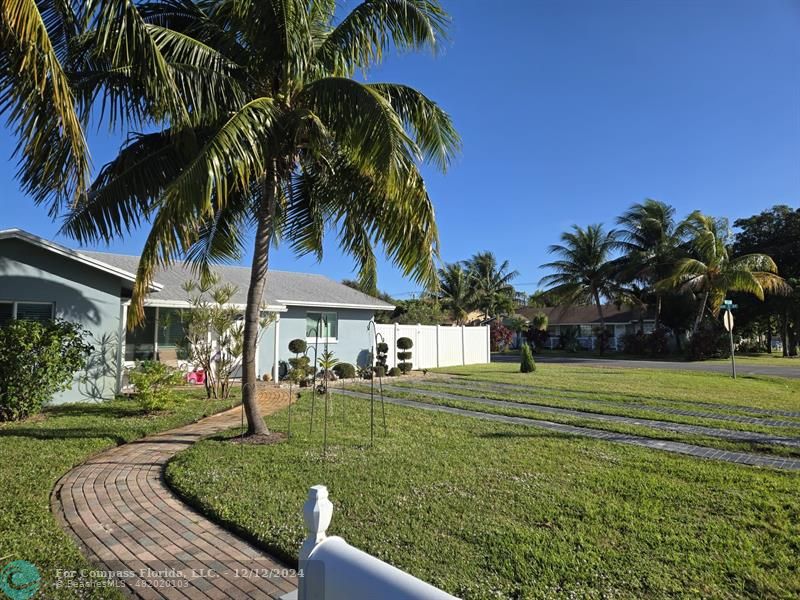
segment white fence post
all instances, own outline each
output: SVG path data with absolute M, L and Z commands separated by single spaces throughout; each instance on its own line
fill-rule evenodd
M 486 328 L 486 347 L 487 351 L 486 358 L 486 364 L 491 363 L 491 347 L 490 328 L 488 325 Z
M 326 539 L 326 532 L 332 518 L 333 506 L 328 497 L 328 491 L 326 487 L 321 485 L 315 485 L 309 489 L 308 497 L 303 507 L 303 516 L 306 530 L 308 534 L 301 547 L 299 555 L 299 571 L 304 575 L 308 568 L 309 557 L 316 546 Z M 306 583 L 306 578 L 302 575 L 298 580 L 298 600 L 313 600 L 314 596 Z
M 344 539 L 335 536 L 327 537 L 326 531 L 330 523 L 333 509 L 326 486 L 318 485 L 311 488 L 303 509 L 303 515 L 308 536 L 302 544 L 299 557 L 298 600 L 424 600 L 458 600 L 453 596 L 348 544 Z
M 465 338 L 465 327 L 463 324 L 461 327 L 461 354 L 462 358 L 461 363 L 462 365 L 466 365 L 466 361 Z

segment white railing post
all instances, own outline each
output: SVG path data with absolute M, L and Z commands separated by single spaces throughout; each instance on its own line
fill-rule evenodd
M 465 327 L 463 324 L 461 327 L 461 349 L 462 359 L 461 363 L 462 365 L 466 365 L 465 342 Z
M 301 575 L 298 579 L 298 600 L 313 600 L 305 576 L 308 566 L 308 559 L 315 547 L 327 538 L 326 533 L 332 518 L 333 506 L 328 497 L 328 489 L 321 484 L 310 487 L 307 499 L 303 507 L 303 515 L 307 536 L 301 547 L 299 555 L 299 568 Z

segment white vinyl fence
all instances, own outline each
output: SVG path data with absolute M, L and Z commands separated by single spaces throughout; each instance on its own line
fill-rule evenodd
M 312 486 L 303 508 L 303 515 L 308 536 L 301 547 L 299 564 L 300 570 L 298 600 L 459 600 L 453 596 L 350 545 L 340 537 L 326 535 L 333 513 L 333 506 L 328 497 L 328 490 L 324 485 Z
M 408 336 L 413 342 L 411 361 L 414 369 L 420 369 L 483 363 L 491 362 L 489 326 L 448 326 L 379 324 L 375 327 L 380 340 L 389 345 L 388 367 L 397 366 L 397 339 Z

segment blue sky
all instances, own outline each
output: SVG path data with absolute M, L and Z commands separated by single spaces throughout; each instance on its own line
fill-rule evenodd
M 695 209 L 734 220 L 779 203 L 800 206 L 800 3 L 790 0 L 614 1 L 443 0 L 453 19 L 451 38 L 439 55 L 393 55 L 368 79 L 403 82 L 419 88 L 451 113 L 463 138 L 464 150 L 446 176 L 427 171 L 429 189 L 436 203 L 444 261 L 461 260 L 480 250 L 491 250 L 519 271 L 520 288 L 532 292 L 543 273 L 537 266 L 548 260 L 546 249 L 570 224 L 607 223 L 631 204 L 650 196 L 669 202 L 683 215 Z M 1 160 L 0 177 L 7 209 L 0 216 L 0 228 L 18 227 L 55 239 L 58 227 L 18 189 L 13 161 Z M 352 276 L 352 261 L 338 252 L 333 238 L 322 262 L 296 258 L 285 248 L 274 253 L 273 268 L 324 273 L 337 279 Z M 379 271 L 380 288 L 405 299 L 418 287 L 382 260 Z M 102 132 L 90 135 L 94 163 L 98 167 L 113 157 L 120 140 Z M 112 244 L 111 251 L 137 253 L 141 248 L 142 232 Z M 0 158 L 10 157 L 15 141 L 4 128 L 0 137 Z

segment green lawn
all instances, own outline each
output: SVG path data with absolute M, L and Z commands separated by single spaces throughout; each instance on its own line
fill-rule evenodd
M 608 351 L 602 354 L 596 351 L 579 351 L 574 353 L 561 350 L 550 350 L 544 349 L 537 352 L 534 357 L 543 356 L 574 358 L 608 359 L 617 360 L 644 360 L 688 362 L 684 354 L 674 354 L 652 357 L 628 354 L 621 352 Z M 778 366 L 796 366 L 800 369 L 800 357 L 782 357 L 779 351 L 771 354 L 766 353 L 752 354 L 737 354 L 736 359 L 739 364 L 753 366 L 767 365 Z M 710 359 L 698 362 L 716 364 L 729 364 L 731 359 Z M 511 356 L 518 355 L 518 351 L 508 351 L 500 354 Z
M 51 492 L 58 479 L 73 467 L 83 462 L 90 456 L 105 449 L 154 433 L 194 421 L 204 416 L 231 406 L 231 402 L 201 400 L 202 392 L 185 392 L 188 401 L 171 411 L 155 415 L 143 415 L 133 400 L 119 400 L 98 404 L 78 404 L 57 406 L 47 410 L 41 415 L 20 423 L 0 424 L 0 455 L 2 462 L 0 473 L 0 566 L 11 560 L 22 559 L 34 563 L 42 574 L 45 587 L 54 582 L 56 569 L 89 569 L 90 565 L 81 555 L 72 539 L 63 531 L 51 512 L 50 499 Z M 77 592 L 47 588 L 39 595 L 43 598 L 75 598 Z M 116 590 L 92 591 L 86 598 L 120 597 Z
M 618 597 L 631 598 L 702 597 L 798 597 L 800 590 L 797 556 L 800 549 L 800 474 L 738 466 L 521 427 L 386 405 L 390 436 L 377 435 L 374 448 L 369 448 L 369 412 L 367 401 L 337 398 L 329 429 L 329 458 L 321 460 L 322 428 L 318 411 L 314 434 L 309 434 L 309 400 L 306 396 L 292 410 L 292 440 L 273 446 L 235 446 L 220 440 L 204 440 L 176 457 L 167 468 L 168 482 L 207 514 L 255 537 L 267 548 L 288 559 L 295 558 L 303 536 L 301 509 L 309 485 L 327 484 L 335 509 L 330 534 L 340 535 L 355 545 L 462 598 Z M 745 382 L 776 391 L 776 398 L 759 402 L 800 410 L 795 390 L 779 393 L 781 382 Z M 490 365 L 479 376 L 521 381 L 527 377 Z M 269 418 L 271 427 L 286 432 L 287 411 Z M 725 386 L 708 373 L 693 380 L 696 386 Z M 627 393 L 642 387 L 623 376 L 615 384 Z M 725 403 L 735 396 L 710 392 L 697 395 Z M 594 387 L 575 374 L 564 385 Z M 680 395 L 676 390 L 660 390 L 669 397 Z

